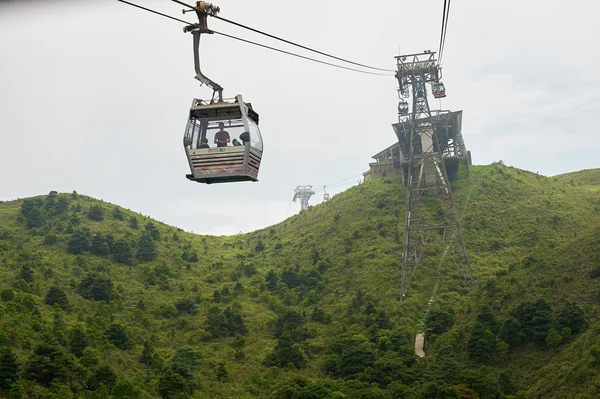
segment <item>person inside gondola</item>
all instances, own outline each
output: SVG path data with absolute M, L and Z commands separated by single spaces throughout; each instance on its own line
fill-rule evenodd
M 215 135 L 214 143 L 219 147 L 226 147 L 230 141 L 230 136 L 228 132 L 224 130 L 224 123 L 220 121 L 219 125 L 219 129 L 220 129 Z
M 210 148 L 209 144 L 208 143 L 208 139 L 204 137 L 205 138 L 202 138 L 199 146 L 198 147 L 199 149 L 204 148 Z
M 242 142 L 241 144 L 237 139 L 233 139 L 232 143 L 234 147 L 235 146 L 242 146 Z

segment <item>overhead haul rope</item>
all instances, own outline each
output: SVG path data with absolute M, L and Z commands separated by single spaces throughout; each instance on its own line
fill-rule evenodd
M 372 75 L 387 76 L 394 76 L 390 73 L 380 73 L 361 70 L 336 64 L 331 63 L 295 53 L 245 39 L 210 29 L 214 33 L 229 38 L 247 43 L 278 52 L 307 60 L 341 69 Z M 154 10 L 123 0 L 116 0 L 118 1 L 132 6 L 170 19 L 189 25 L 195 25 L 195 24 Z M 376 67 L 371 69 L 377 69 Z
M 446 35 L 449 16 L 450 4 L 451 0 L 444 0 L 444 7 L 443 11 L 440 38 L 439 52 L 438 62 L 441 63 L 442 58 L 445 45 Z
M 370 69 L 388 72 L 396 72 L 393 70 L 383 68 L 379 68 L 352 61 L 310 48 L 299 44 L 259 30 L 237 22 L 224 18 L 217 15 L 212 15 L 212 17 L 234 25 L 271 38 L 303 49 L 309 51 L 328 57 L 351 64 L 362 67 Z M 193 9 L 197 9 L 196 7 L 186 4 L 179 0 L 171 0 L 174 2 L 179 4 Z

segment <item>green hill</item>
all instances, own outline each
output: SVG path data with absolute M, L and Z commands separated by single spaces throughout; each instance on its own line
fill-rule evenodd
M 333 398 L 530 397 L 534 398 L 597 397 L 600 346 L 598 314 L 600 265 L 600 201 L 595 184 L 600 181 L 600 169 L 549 178 L 499 164 L 472 168 L 470 179 L 462 173 L 452 184 L 458 208 L 467 210 L 463 217 L 464 236 L 478 287 L 470 291 L 451 267 L 442 268 L 438 292 L 426 324 L 426 359 L 417 362 L 412 344 L 437 277 L 434 255 L 416 273 L 405 301 L 398 302 L 400 279 L 405 190 L 397 179 L 384 178 L 364 183 L 277 225 L 252 233 L 228 237 L 215 237 L 190 234 L 113 205 L 81 195 L 57 193 L 0 204 L 0 396 L 36 398 Z M 468 207 L 463 203 L 474 180 Z

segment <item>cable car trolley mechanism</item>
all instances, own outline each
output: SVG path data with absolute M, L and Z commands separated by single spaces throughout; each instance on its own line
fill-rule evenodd
M 190 180 L 206 184 L 247 181 L 257 181 L 263 149 L 262 138 L 258 127 L 259 116 L 250 103 L 245 103 L 241 94 L 232 99 L 224 99 L 222 94 L 223 88 L 203 74 L 200 68 L 199 47 L 201 33 L 212 34 L 207 25 L 207 16 L 214 16 L 220 11 L 219 7 L 200 1 L 193 7 L 179 1 L 173 0 L 192 9 L 182 12 L 195 11 L 200 23 L 186 26 L 183 32 L 191 32 L 193 36 L 194 52 L 195 78 L 213 89 L 213 94 L 210 102 L 195 98 L 192 102 L 184 135 L 183 143 L 191 171 L 186 177 Z

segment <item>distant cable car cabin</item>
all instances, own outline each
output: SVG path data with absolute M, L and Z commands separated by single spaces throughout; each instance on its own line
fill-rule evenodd
M 435 99 L 436 98 L 442 98 L 446 97 L 445 90 L 445 88 L 442 82 L 437 82 L 439 83 L 432 83 L 432 93 Z
M 407 115 L 409 110 L 409 106 L 408 102 L 401 100 L 398 105 L 398 114 L 401 116 Z
M 187 179 L 206 184 L 247 181 L 257 181 L 263 150 L 263 144 L 258 125 L 259 116 L 252 108 L 251 103 L 245 103 L 239 94 L 234 100 L 208 103 L 198 99 L 194 99 L 191 107 L 183 141 L 184 146 L 192 174 L 186 175 Z

